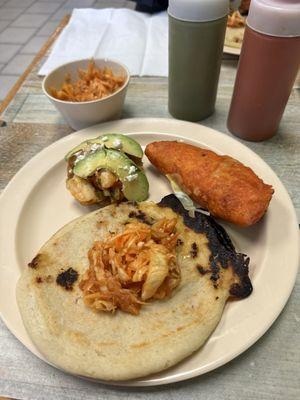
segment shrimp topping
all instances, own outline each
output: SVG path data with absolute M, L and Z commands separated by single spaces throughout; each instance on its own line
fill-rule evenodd
M 150 299 L 163 299 L 169 297 L 174 289 L 180 284 L 180 270 L 177 264 L 175 250 L 178 237 L 176 230 L 177 218 L 169 219 L 163 218 L 151 226 L 137 221 L 127 224 L 123 232 L 116 234 L 110 234 L 102 241 L 96 241 L 88 252 L 89 266 L 82 279 L 79 286 L 83 293 L 83 298 L 85 305 L 96 311 L 114 312 L 118 309 L 131 314 L 138 315 L 141 307 Z

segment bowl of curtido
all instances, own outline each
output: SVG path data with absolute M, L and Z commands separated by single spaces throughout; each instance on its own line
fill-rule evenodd
M 130 75 L 128 68 L 124 65 L 117 61 L 105 59 L 83 59 L 64 64 L 49 73 L 44 79 L 42 85 L 44 93 L 50 100 L 61 114 L 69 126 L 75 130 L 79 130 L 105 121 L 117 119 L 121 116 L 127 89 L 129 83 Z

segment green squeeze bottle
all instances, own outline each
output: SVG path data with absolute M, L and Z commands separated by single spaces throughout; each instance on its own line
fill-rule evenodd
M 169 113 L 176 118 L 191 121 L 199 121 L 211 115 L 214 111 L 218 83 L 220 70 L 229 4 L 228 0 L 170 0 L 168 9 L 169 21 Z

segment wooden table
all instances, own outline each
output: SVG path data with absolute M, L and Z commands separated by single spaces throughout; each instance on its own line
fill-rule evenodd
M 184 382 L 163 387 L 144 389 L 115 388 L 89 382 L 69 376 L 45 364 L 35 357 L 21 345 L 0 320 L 0 395 L 23 399 L 101 399 L 114 400 L 119 398 L 159 400 L 172 399 L 214 399 L 296 400 L 300 397 L 300 281 L 299 277 L 289 302 L 278 319 L 267 333 L 250 349 L 227 365 L 203 376 Z M 6 121 L 0 129 L 1 158 L 0 163 L 0 189 L 3 189 L 16 172 L 34 155 L 48 145 L 71 132 L 57 112 L 42 93 L 41 86 L 41 78 L 36 75 L 40 64 L 35 64 L 26 79 L 23 85 L 14 96 L 3 117 Z M 243 142 L 261 156 L 276 172 L 288 190 L 300 218 L 300 99 L 299 84 L 293 90 L 278 133 L 272 140 L 260 143 Z M 167 109 L 167 78 L 134 77 L 131 81 L 126 100 L 123 117 L 169 117 Z M 237 65 L 237 59 L 227 56 L 223 60 L 215 114 L 201 123 L 230 135 L 226 128 L 226 121 Z M 282 273 L 288 273 L 288 266 Z

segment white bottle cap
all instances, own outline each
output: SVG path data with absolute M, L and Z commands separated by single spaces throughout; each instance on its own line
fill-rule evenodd
M 300 36 L 300 0 L 252 0 L 250 5 L 249 14 L 247 20 L 247 25 L 254 30 L 261 33 L 273 36 L 286 37 L 291 37 Z
M 229 4 L 229 0 L 169 0 L 168 14 L 173 17 L 180 20 L 194 22 L 202 22 L 215 20 L 223 17 L 228 14 Z

